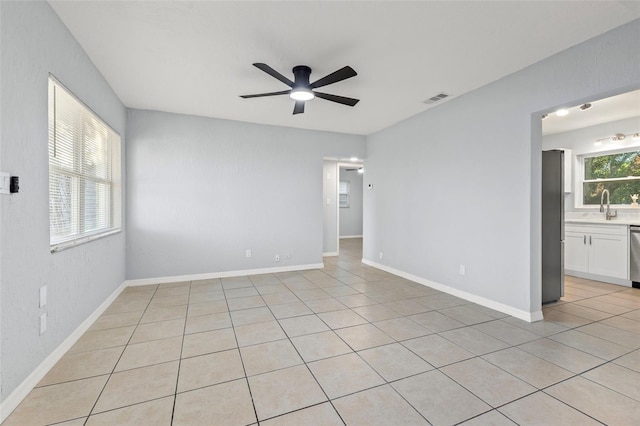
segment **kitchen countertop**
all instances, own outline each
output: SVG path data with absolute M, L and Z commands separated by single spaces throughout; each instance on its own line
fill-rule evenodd
M 565 218 L 565 224 L 574 223 L 578 224 L 582 223 L 587 224 L 593 224 L 616 225 L 636 225 L 640 226 L 640 218 L 620 217 L 615 217 L 610 220 L 607 220 L 603 218 Z

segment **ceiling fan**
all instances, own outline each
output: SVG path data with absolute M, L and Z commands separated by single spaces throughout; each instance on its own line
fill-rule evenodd
M 292 88 L 290 90 L 250 95 L 241 95 L 240 97 L 244 99 L 288 94 L 295 102 L 293 114 L 297 114 L 304 113 L 305 102 L 313 99 L 316 97 L 349 106 L 354 107 L 359 101 L 359 99 L 345 97 L 314 91 L 314 89 L 338 82 L 358 75 L 351 67 L 346 66 L 312 83 L 309 82 L 309 77 L 311 73 L 311 68 L 304 65 L 295 66 L 292 71 L 294 75 L 294 81 L 292 81 L 264 63 L 254 63 L 253 65 L 268 74 Z

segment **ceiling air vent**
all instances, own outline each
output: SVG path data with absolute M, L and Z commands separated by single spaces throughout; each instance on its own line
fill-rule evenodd
M 432 104 L 442 100 L 450 96 L 448 94 L 444 92 L 440 92 L 440 93 L 424 101 L 423 103 L 428 104 Z

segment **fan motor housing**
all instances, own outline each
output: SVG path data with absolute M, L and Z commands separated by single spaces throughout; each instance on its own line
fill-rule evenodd
M 301 87 L 305 87 L 309 86 L 310 82 L 309 80 L 311 72 L 311 68 L 307 66 L 303 65 L 298 65 L 293 68 L 292 71 L 294 75 L 295 83 L 294 88 Z

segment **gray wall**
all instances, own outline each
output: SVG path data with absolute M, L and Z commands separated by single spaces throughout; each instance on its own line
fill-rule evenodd
M 126 110 L 86 55 L 46 2 L 4 2 L 0 3 L 1 14 L 0 101 L 1 132 L 0 137 L 0 170 L 20 176 L 20 193 L 0 196 L 1 220 L 0 224 L 1 246 L 0 267 L 2 395 L 2 401 L 125 280 L 125 237 L 122 233 L 54 254 L 49 252 L 48 164 L 48 74 L 52 73 L 117 131 L 121 134 L 124 143 Z M 42 309 L 38 308 L 38 291 L 42 285 L 48 285 L 48 305 Z M 39 337 L 39 317 L 42 312 L 48 312 L 48 330 Z
M 323 253 L 334 255 L 338 252 L 338 216 L 337 207 L 338 199 L 337 190 L 338 168 L 337 161 L 325 160 L 323 163 L 323 173 L 322 177 L 323 183 Z
M 600 146 L 594 146 L 595 140 L 610 137 L 617 133 L 630 134 L 640 132 L 640 117 L 630 118 L 560 133 L 544 136 L 542 142 L 542 146 L 543 150 L 559 149 L 565 148 L 572 149 L 572 186 L 571 193 L 565 194 L 565 211 L 586 211 L 582 208 L 576 210 L 575 205 L 575 173 L 577 165 L 576 156 L 589 153 L 600 152 L 626 147 L 636 146 L 640 146 L 640 140 L 635 140 L 628 138 L 620 143 L 604 143 Z
M 225 120 L 139 110 L 127 110 L 127 279 L 163 277 L 322 263 L 323 227 L 322 184 L 323 156 L 365 156 L 365 137 L 237 122 Z M 245 258 L 245 249 L 252 249 L 252 258 Z M 274 262 L 274 254 L 280 254 L 281 262 Z
M 363 175 L 355 171 L 346 171 L 346 168 L 340 167 L 340 181 L 348 181 L 350 184 L 350 204 L 349 208 L 339 208 L 339 220 L 340 236 L 362 236 L 363 206 Z
M 541 113 L 640 87 L 640 19 L 551 57 L 477 90 L 442 104 L 367 138 L 367 171 L 364 184 L 374 184 L 374 190 L 365 192 L 364 209 L 364 259 L 378 263 L 378 252 L 384 252 L 384 265 L 527 312 L 540 311 L 541 283 L 541 195 L 540 191 L 541 161 Z M 458 275 L 459 264 L 466 264 L 466 276 Z

